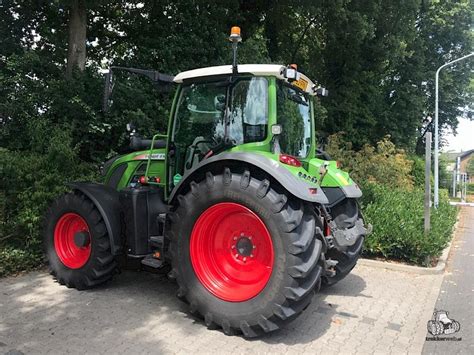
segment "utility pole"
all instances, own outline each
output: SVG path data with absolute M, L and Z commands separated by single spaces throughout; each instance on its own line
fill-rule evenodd
M 453 174 L 453 180 L 452 193 L 452 197 L 455 198 L 456 198 L 456 188 L 457 170 L 457 157 L 454 165 Z
M 465 59 L 474 55 L 474 52 L 469 54 L 462 57 L 446 63 L 439 67 L 436 72 L 435 79 L 435 126 L 434 159 L 434 204 L 437 209 L 439 202 L 439 164 L 438 160 L 439 150 L 438 144 L 439 140 L 438 113 L 439 97 L 439 74 L 441 69 L 448 66 Z
M 427 132 L 425 136 L 425 187 L 424 210 L 424 230 L 425 234 L 428 234 L 430 230 L 430 216 L 431 194 L 430 178 L 431 176 L 431 140 L 432 132 Z

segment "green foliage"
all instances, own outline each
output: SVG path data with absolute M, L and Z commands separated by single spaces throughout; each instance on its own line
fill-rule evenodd
M 77 150 L 71 148 L 71 136 L 69 130 L 56 128 L 50 132 L 49 141 L 43 153 L 14 151 L 0 148 L 0 190 L 2 198 L 0 200 L 1 219 L 0 230 L 0 250 L 8 246 L 21 249 L 26 253 L 37 253 L 40 248 L 40 241 L 39 236 L 41 228 L 42 217 L 46 208 L 54 198 L 67 189 L 65 182 L 80 180 L 94 180 L 96 176 L 94 172 L 95 168 L 92 164 L 88 164 L 81 162 L 77 154 Z
M 469 183 L 467 186 L 467 194 L 474 194 L 474 183 Z
M 415 155 L 414 155 L 409 158 L 413 163 L 410 173 L 413 176 L 414 186 L 417 187 L 423 188 L 425 183 L 425 160 L 423 157 L 419 157 Z
M 41 253 L 39 249 L 29 250 L 19 249 L 8 246 L 9 247 L 1 248 L 0 246 L 0 277 L 6 276 L 12 274 L 18 273 L 19 272 L 31 270 L 41 265 L 43 259 Z
M 343 141 L 343 135 L 339 134 L 330 137 L 326 151 L 336 159 L 341 161 L 358 183 L 362 185 L 363 194 L 362 201 L 363 212 L 365 219 L 375 227 L 373 233 L 366 238 L 365 249 L 365 255 L 372 257 L 380 257 L 399 260 L 420 265 L 428 266 L 442 251 L 449 239 L 456 218 L 457 212 L 455 208 L 449 205 L 447 190 L 440 190 L 440 205 L 438 209 L 432 209 L 430 235 L 424 235 L 424 189 L 424 159 L 414 156 L 408 157 L 403 150 L 397 149 L 387 136 L 375 146 L 365 145 L 358 151 L 353 151 L 351 143 Z
M 449 241 L 456 218 L 457 212 L 456 208 L 449 205 L 447 191 L 441 189 L 439 209 L 431 209 L 431 229 L 429 234 L 424 235 L 423 208 L 423 189 L 416 189 L 409 191 L 402 189 L 395 189 L 370 183 L 365 189 L 370 191 L 373 200 L 364 207 L 364 216 L 374 227 L 373 233 L 366 238 L 364 249 L 365 255 L 372 257 L 381 257 L 409 262 L 417 265 L 430 266 L 433 260 L 439 256 Z
M 339 160 L 342 164 L 344 170 L 348 170 L 353 178 L 359 183 L 364 186 L 370 183 L 374 183 L 395 188 L 412 189 L 414 184 L 413 177 L 411 174 L 413 163 L 407 156 L 403 150 L 397 148 L 390 140 L 389 136 L 385 137 L 374 146 L 368 144 L 364 145 L 361 149 L 356 151 L 352 149 L 352 143 L 344 140 L 345 134 L 337 134 L 329 137 L 328 144 L 325 149 L 333 159 Z

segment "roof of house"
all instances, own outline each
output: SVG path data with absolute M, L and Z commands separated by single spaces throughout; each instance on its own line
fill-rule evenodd
M 474 149 L 469 150 L 464 152 L 448 152 L 444 153 L 446 158 L 449 160 L 447 161 L 455 161 L 459 156 L 462 160 L 466 157 L 474 153 Z
M 469 150 L 464 152 L 462 152 L 457 155 L 461 158 L 462 161 L 465 157 L 469 156 L 474 153 L 474 149 Z

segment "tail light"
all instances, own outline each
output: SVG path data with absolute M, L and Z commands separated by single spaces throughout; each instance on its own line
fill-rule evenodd
M 296 158 L 290 155 L 284 154 L 280 154 L 279 157 L 279 161 L 284 164 L 296 167 L 301 167 L 302 165 L 300 161 Z

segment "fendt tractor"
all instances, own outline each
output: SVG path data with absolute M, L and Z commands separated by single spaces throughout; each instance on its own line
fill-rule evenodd
M 150 139 L 142 139 L 132 125 L 128 125 L 132 153 L 112 158 L 103 165 L 104 184 L 81 182 L 69 183 L 70 192 L 58 198 L 47 211 L 44 235 L 45 254 L 52 274 L 59 283 L 78 289 L 88 289 L 110 280 L 116 273 L 121 259 L 134 259 L 146 270 L 163 271 L 178 284 L 177 296 L 188 303 L 190 312 L 203 320 L 208 327 L 221 327 L 225 333 L 253 337 L 276 330 L 302 312 L 322 285 L 332 285 L 345 277 L 356 264 L 366 236 L 372 227 L 364 224 L 357 201 L 362 194 L 357 184 L 323 151 L 317 149 L 315 136 L 314 97 L 326 95 L 326 90 L 313 82 L 293 65 L 255 64 L 237 64 L 237 46 L 241 39 L 239 27 L 233 27 L 229 38 L 232 43 L 233 64 L 185 71 L 173 77 L 155 71 L 112 66 L 105 77 L 104 109 L 110 106 L 114 71 L 121 70 L 146 76 L 160 89 L 177 87 L 166 135 L 156 135 Z

